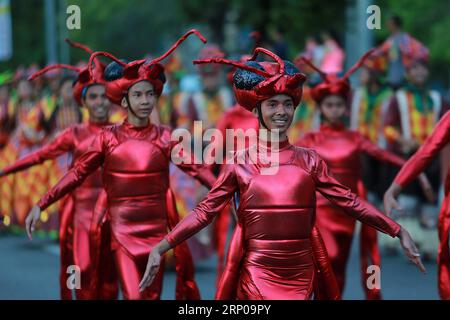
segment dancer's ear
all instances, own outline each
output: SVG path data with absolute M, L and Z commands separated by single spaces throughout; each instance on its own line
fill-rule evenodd
M 121 106 L 124 108 L 128 108 L 129 107 L 128 102 L 126 98 L 127 97 L 123 97 L 121 102 Z

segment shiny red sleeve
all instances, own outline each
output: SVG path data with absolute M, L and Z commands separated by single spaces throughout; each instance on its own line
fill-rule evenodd
M 96 137 L 87 151 L 76 160 L 72 169 L 67 172 L 54 187 L 51 188 L 41 199 L 37 204 L 43 211 L 49 206 L 57 201 L 65 195 L 71 192 L 80 185 L 82 184 L 85 179 L 99 167 L 102 165 L 104 157 L 103 148 L 103 132 L 96 136 Z
M 359 146 L 360 150 L 366 153 L 370 156 L 376 159 L 381 162 L 388 163 L 400 167 L 404 165 L 406 161 L 400 157 L 393 153 L 386 150 L 380 148 L 369 140 L 358 133 L 357 134 L 359 142 Z
M 349 215 L 363 223 L 367 224 L 372 227 L 393 237 L 395 237 L 400 231 L 401 226 L 385 215 L 377 209 L 356 195 L 347 187 L 339 183 L 334 177 L 330 175 L 326 163 L 313 150 L 315 164 L 313 173 L 316 183 L 316 189 L 326 198 L 335 205 L 340 207 Z
M 405 164 L 397 175 L 394 181 L 397 184 L 403 187 L 407 185 L 418 176 L 438 153 L 450 140 L 450 112 L 447 112 L 440 120 L 432 133 L 418 150 Z
M 3 170 L 5 174 L 10 174 L 25 170 L 28 168 L 38 164 L 40 164 L 49 159 L 54 159 L 63 154 L 71 150 L 72 150 L 74 141 L 73 130 L 72 128 L 67 128 L 53 140 L 38 150 L 20 159 L 11 165 L 4 168 Z
M 212 188 L 204 200 L 202 200 L 192 212 L 182 220 L 176 226 L 165 238 L 169 243 L 172 248 L 178 245 L 178 244 L 192 236 L 213 221 L 214 217 L 228 204 L 238 186 L 238 184 L 235 173 L 235 169 L 233 164 L 228 164 L 223 166 L 220 174 Z

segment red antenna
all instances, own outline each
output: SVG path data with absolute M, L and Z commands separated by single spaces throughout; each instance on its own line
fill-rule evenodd
M 272 52 L 264 48 L 260 47 L 259 47 L 254 50 L 253 55 L 249 60 L 255 60 L 258 54 L 259 53 L 263 53 L 269 56 L 274 59 L 279 66 L 280 68 L 281 73 L 285 74 L 285 64 L 284 62 L 279 56 Z
M 87 46 L 83 44 L 73 41 L 67 38 L 64 40 L 70 45 L 73 47 L 81 49 L 85 51 L 89 54 L 93 54 L 95 52 Z
M 236 61 L 229 60 L 221 58 L 210 58 L 212 59 L 199 60 L 195 60 L 194 59 L 193 64 L 201 64 L 214 63 L 231 65 L 236 67 L 242 69 L 255 73 L 266 78 L 268 78 L 272 76 L 272 75 L 265 71 L 246 65 L 243 63 Z
M 92 54 L 89 60 L 88 66 L 89 72 L 91 77 L 94 78 L 93 69 L 93 63 L 94 59 L 98 56 L 103 56 L 107 57 L 116 62 L 122 66 L 125 67 L 127 64 L 121 61 L 116 57 L 112 54 L 107 52 L 101 51 L 99 51 Z
M 326 80 L 327 78 L 327 74 L 325 73 L 316 66 L 308 59 L 302 56 L 301 58 L 300 56 L 301 61 L 302 61 L 309 66 L 314 70 L 319 73 L 323 80 Z
M 192 29 L 187 32 L 165 53 L 161 56 L 157 58 L 152 60 L 148 65 L 147 68 L 154 64 L 155 64 L 164 59 L 169 55 L 184 41 L 192 34 L 195 34 L 203 43 L 207 42 L 206 38 L 197 30 L 196 29 Z
M 362 66 L 365 61 L 376 49 L 377 48 L 373 48 L 368 51 L 351 67 L 345 74 L 342 79 L 347 79 L 358 69 Z
M 28 80 L 31 81 L 49 71 L 55 69 L 66 69 L 74 71 L 78 73 L 81 72 L 81 69 L 77 67 L 71 65 L 63 64 L 53 64 L 55 65 L 50 65 L 44 68 L 39 71 L 28 77 Z

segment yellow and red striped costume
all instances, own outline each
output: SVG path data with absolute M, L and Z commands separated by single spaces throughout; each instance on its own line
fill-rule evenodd
M 2 196 L 2 206 L 11 206 L 14 213 L 14 220 L 18 225 L 23 225 L 26 217 L 31 208 L 50 187 L 50 171 L 52 166 L 52 162 L 47 162 L 42 165 L 34 167 L 28 171 L 15 174 L 12 178 L 12 187 L 10 197 L 4 200 Z M 16 129 L 11 138 L 10 143 L 6 146 L 4 151 L 7 156 L 9 164 L 37 149 L 44 143 L 46 136 L 43 126 L 44 118 L 44 112 L 41 103 L 37 102 L 30 110 L 20 107 L 17 103 Z M 45 223 L 48 219 L 48 213 L 53 211 L 49 209 L 41 215 L 41 220 Z M 39 137 L 31 137 L 25 132 L 29 130 L 39 133 Z M 1 190 L 7 194 L 9 190 Z
M 401 136 L 407 139 L 414 139 L 421 145 L 429 135 L 438 121 L 443 110 L 444 111 L 442 98 L 437 92 L 430 90 L 420 90 L 411 86 L 408 86 L 403 89 L 397 91 L 389 106 L 389 110 L 387 116 L 384 131 L 386 138 L 390 143 L 394 142 Z
M 351 116 L 351 129 L 359 132 L 373 143 L 378 145 L 380 147 L 385 148 L 386 146 L 384 135 L 384 121 L 389 103 L 390 99 L 393 94 L 392 90 L 389 88 L 382 88 L 375 93 L 369 93 L 367 87 L 362 87 L 355 90 L 352 97 Z

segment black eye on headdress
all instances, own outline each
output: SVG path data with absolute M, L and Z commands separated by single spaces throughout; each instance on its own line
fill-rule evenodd
M 266 79 L 262 76 L 249 71 L 238 68 L 234 75 L 233 79 L 234 85 L 235 83 L 236 88 L 240 89 L 249 90 L 253 89 L 258 84 Z M 260 70 L 265 70 L 258 62 L 254 61 L 249 61 L 244 64 Z
M 114 61 L 107 65 L 107 66 L 104 71 L 104 79 L 107 81 L 113 81 L 122 77 L 123 75 L 124 67 L 115 61 Z M 128 62 L 125 60 L 120 60 L 122 61 L 126 63 Z

